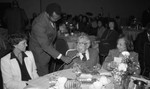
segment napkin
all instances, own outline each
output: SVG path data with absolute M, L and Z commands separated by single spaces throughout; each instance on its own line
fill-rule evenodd
M 102 76 L 97 80 L 100 80 L 98 81 L 102 83 L 102 85 L 104 85 L 111 83 L 110 82 L 110 81 L 106 76 Z
M 94 77 L 90 74 L 82 74 L 81 73 L 80 78 L 91 78 Z
M 103 85 L 102 84 L 100 81 L 98 81 L 94 82 L 90 87 L 89 85 L 89 89 L 101 89 Z
M 32 87 L 30 88 L 26 88 L 29 89 L 40 89 L 38 88 Z
M 112 76 L 111 72 L 103 72 L 99 74 L 102 76 Z
M 59 77 L 58 79 L 58 83 L 57 81 L 56 86 L 58 86 L 58 89 L 65 89 L 64 86 L 67 80 L 67 78 L 65 77 Z

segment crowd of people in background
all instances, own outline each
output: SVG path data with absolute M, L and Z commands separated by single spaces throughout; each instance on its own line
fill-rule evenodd
M 9 44 L 8 39 L 9 35 L 15 34 L 18 33 L 25 33 L 28 38 L 29 36 L 30 40 L 31 41 L 27 40 L 27 44 L 29 44 L 29 48 L 28 46 L 27 49 L 32 51 L 35 58 L 35 62 L 38 69 L 38 74 L 41 76 L 46 74 L 49 73 L 48 68 L 49 62 L 51 57 L 59 59 L 66 63 L 70 62 L 70 57 L 63 55 L 54 48 L 53 47 L 54 42 L 57 37 L 57 35 L 62 34 L 66 34 L 67 32 L 70 36 L 74 33 L 84 33 L 88 35 L 92 35 L 97 37 L 96 41 L 97 40 L 100 41 L 99 46 L 99 56 L 100 60 L 98 60 L 100 65 L 103 65 L 103 61 L 105 64 L 111 52 L 110 50 L 114 49 L 119 50 L 119 42 L 118 37 L 119 39 L 120 34 L 123 34 L 123 31 L 121 21 L 121 17 L 119 16 L 113 17 L 115 18 L 110 17 L 106 17 L 101 14 L 96 15 L 98 16 L 93 16 L 86 14 L 75 15 L 75 16 L 65 13 L 64 13 L 60 15 L 61 11 L 58 5 L 58 8 L 56 4 L 52 5 L 55 7 L 56 5 L 57 9 L 50 9 L 53 7 L 49 6 L 47 7 L 45 12 L 39 14 L 33 13 L 33 17 L 30 19 L 28 19 L 26 14 L 23 9 L 19 8 L 19 6 L 16 0 L 13 0 L 11 8 L 7 9 L 3 18 L 4 19 L 0 19 L 0 58 L 1 58 L 11 51 L 11 46 L 15 46 Z M 150 71 L 150 68 L 144 65 L 146 64 L 143 59 L 147 57 L 145 57 L 145 43 L 148 44 L 150 43 L 150 12 L 150 8 L 149 8 L 143 13 L 142 17 L 143 16 L 141 20 L 137 20 L 137 18 L 133 16 L 130 16 L 128 21 L 126 25 L 131 27 L 134 28 L 140 28 L 145 27 L 144 31 L 138 35 L 135 41 L 131 40 L 133 41 L 133 51 L 137 52 L 139 56 L 138 60 L 140 63 L 141 70 L 141 74 L 145 71 L 146 71 L 146 76 L 150 77 L 150 73 L 149 75 L 147 75 Z M 126 38 L 122 37 L 123 41 L 125 40 L 126 42 Z M 59 32 L 53 32 L 54 30 L 55 29 Z M 8 61 L 6 60 L 4 61 L 4 57 L 2 62 Z M 45 63 L 44 61 L 39 59 L 45 59 Z M 49 32 L 49 29 L 51 29 L 51 32 Z M 5 67 L 5 64 L 1 66 Z M 49 24 L 50 22 L 51 26 L 47 24 Z M 58 13 L 54 12 L 58 11 Z M 124 50 L 128 50 L 127 48 Z M 146 70 L 143 68 L 147 68 Z M 23 83 L 24 85 L 25 87 L 25 83 Z M 48 41 L 51 40 L 51 42 Z M 18 88 L 13 88 L 16 89 Z

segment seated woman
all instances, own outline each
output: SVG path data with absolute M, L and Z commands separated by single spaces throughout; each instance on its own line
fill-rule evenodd
M 117 43 L 117 48 L 109 51 L 109 53 L 105 60 L 103 64 L 103 68 L 109 71 L 113 71 L 113 69 L 115 69 L 117 65 L 117 62 L 115 62 L 115 57 L 118 57 L 122 55 L 120 54 L 124 51 L 128 51 L 130 54 L 129 58 L 131 59 L 129 60 L 131 64 L 131 65 L 128 66 L 128 70 L 127 70 L 130 75 L 136 75 L 136 76 L 140 74 L 140 66 L 138 60 L 138 54 L 133 51 L 133 43 L 129 40 L 128 39 L 125 35 L 121 35 L 118 40 Z
M 106 29 L 103 24 L 101 20 L 98 20 L 98 24 L 97 37 L 98 40 L 101 40 L 101 36 L 102 37 L 104 32 L 105 32 Z
M 100 67 L 99 60 L 99 55 L 97 50 L 93 48 L 89 48 L 90 46 L 90 40 L 86 34 L 82 33 L 81 33 L 77 40 L 77 45 L 76 49 L 71 49 L 66 52 L 66 55 L 72 58 L 73 58 L 72 62 L 68 64 L 67 63 L 64 67 L 65 69 L 67 68 L 71 68 L 75 65 L 73 64 L 78 64 L 81 68 L 85 68 L 91 70 L 89 69 L 94 69 L 92 68 L 96 66 Z
M 103 35 L 101 37 L 99 44 L 99 50 L 100 58 L 103 60 L 100 61 L 101 65 L 103 64 L 104 60 L 108 54 L 110 50 L 114 49 L 115 48 L 116 48 L 117 43 L 116 45 L 117 41 L 118 37 L 119 37 L 119 33 L 116 31 L 117 27 L 117 25 L 114 19 L 110 19 L 107 24 L 107 26 L 104 32 L 103 31 Z
M 12 47 L 12 52 L 11 52 L 5 56 L 1 58 L 1 68 L 3 81 L 4 87 L 4 89 L 22 89 L 26 86 L 28 81 L 32 79 L 34 79 L 38 77 L 39 77 L 37 73 L 35 62 L 33 55 L 31 51 L 26 51 L 27 43 L 27 39 L 26 35 L 22 34 L 21 34 L 17 33 L 19 34 L 14 34 L 10 35 L 9 40 L 8 40 L 13 48 Z

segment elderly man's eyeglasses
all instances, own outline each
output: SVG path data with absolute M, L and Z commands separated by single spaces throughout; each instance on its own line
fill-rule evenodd
M 87 42 L 79 42 L 76 44 L 83 45 L 87 45 L 91 43 Z

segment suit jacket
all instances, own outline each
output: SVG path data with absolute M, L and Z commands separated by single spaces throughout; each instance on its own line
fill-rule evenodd
M 107 64 L 111 62 L 114 61 L 114 57 L 119 57 L 120 53 L 118 50 L 119 49 L 112 49 L 114 50 L 110 50 L 108 56 L 106 57 L 102 67 L 107 70 L 109 70 L 107 66 L 109 65 Z M 140 71 L 140 67 L 138 59 L 138 54 L 135 52 L 130 52 L 130 58 L 134 58 L 132 60 L 133 63 L 134 61 L 136 65 L 135 66 L 139 67 L 139 70 L 137 71 L 139 75 Z
M 54 26 L 53 28 L 52 23 L 51 25 L 50 21 L 46 13 L 47 12 L 44 12 L 42 13 L 33 21 L 31 35 L 29 43 L 29 47 L 33 53 L 35 57 L 35 59 L 37 63 L 41 63 L 43 65 L 48 64 L 50 60 L 51 55 L 53 58 L 57 58 L 60 53 L 55 49 L 54 45 L 57 35 L 57 33 L 55 25 Z
M 147 31 L 146 30 L 144 31 L 138 35 L 135 41 L 135 45 L 134 43 L 135 47 L 135 51 L 139 53 L 140 54 L 144 54 L 144 47 L 145 43 L 150 43 L 150 41 L 148 39 Z
M 88 49 L 89 53 L 89 60 L 88 60 L 84 62 L 79 58 L 81 57 L 78 57 L 74 58 L 72 62 L 68 64 L 67 63 L 64 67 L 65 69 L 70 68 L 72 68 L 74 63 L 77 63 L 81 65 L 84 65 L 89 68 L 93 68 L 93 66 L 97 66 L 95 65 L 99 64 L 99 55 L 97 50 L 92 48 L 90 48 Z M 66 55 L 72 58 L 79 52 L 75 49 L 73 50 L 68 51 Z
M 21 78 L 21 73 L 19 65 L 16 59 L 16 58 L 11 59 L 11 53 L 8 54 L 2 58 L 1 59 L 1 68 L 3 80 L 4 85 L 4 89 L 22 89 L 26 86 L 26 82 L 28 81 L 22 81 Z M 36 67 L 33 55 L 31 51 L 27 51 L 24 53 L 28 56 L 24 58 L 25 64 L 28 72 L 32 80 L 33 79 L 34 79 L 38 77 L 37 70 L 36 72 Z

